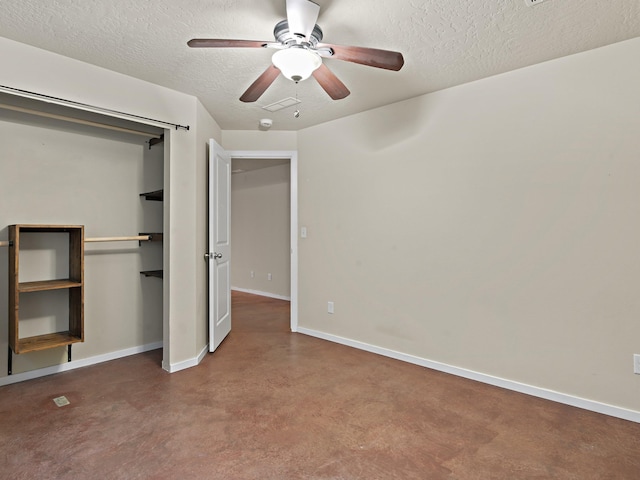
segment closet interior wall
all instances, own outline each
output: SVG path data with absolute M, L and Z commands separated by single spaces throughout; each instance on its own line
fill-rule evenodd
M 85 226 L 85 237 L 131 236 L 143 232 L 163 232 L 163 201 L 146 201 L 140 194 L 163 189 L 164 148 L 161 143 L 150 148 L 147 141 L 162 134 L 162 128 L 143 126 L 153 134 L 148 137 L 79 124 L 0 108 L 0 190 L 3 194 L 0 206 L 0 240 L 8 240 L 8 224 L 68 224 Z M 85 342 L 73 345 L 73 361 L 139 348 L 148 349 L 161 347 L 163 331 L 163 279 L 140 275 L 141 271 L 162 269 L 163 253 L 162 242 L 130 242 L 85 243 Z M 21 240 L 20 281 L 31 281 L 64 275 L 65 234 L 26 234 Z M 21 337 L 63 329 L 68 316 L 68 302 L 63 293 L 55 291 L 29 294 L 28 301 L 21 301 L 20 318 Z M 46 350 L 13 356 L 13 374 L 31 371 L 67 362 L 65 347 Z M 0 351 L 8 352 L 8 254 L 6 248 L 0 248 Z M 7 375 L 7 354 L 0 356 L 0 377 Z M 17 100 L 0 96 L 0 103 Z M 58 112 L 65 109 L 43 105 L 45 109 L 55 108 Z

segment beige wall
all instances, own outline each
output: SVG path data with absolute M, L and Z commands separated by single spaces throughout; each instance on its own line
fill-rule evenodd
M 237 150 L 241 151 L 250 150 L 277 151 L 293 151 L 297 149 L 297 133 L 290 131 L 280 131 L 276 130 L 268 131 L 248 131 L 224 130 L 222 133 L 222 146 L 227 150 Z
M 217 124 L 200 109 L 198 100 L 194 97 L 114 72 L 5 39 L 0 37 L 3 65 L 0 71 L 0 84 L 106 108 L 190 126 L 190 131 L 168 129 L 165 140 L 164 265 L 164 326 L 163 339 L 165 343 L 163 366 L 172 370 L 192 365 L 201 351 L 203 325 L 206 321 L 197 299 L 206 294 L 206 282 L 198 272 L 198 245 L 203 241 L 195 237 L 204 230 L 202 226 L 206 219 L 197 217 L 197 204 L 202 195 L 202 185 L 198 183 L 203 177 L 202 142 L 206 136 L 221 136 Z M 199 120 L 206 125 L 198 129 Z M 209 132 L 211 125 L 215 131 Z
M 308 238 L 300 241 L 300 326 L 466 369 L 625 408 L 640 411 L 640 377 L 632 372 L 632 353 L 640 353 L 640 260 L 637 241 L 640 234 L 640 109 L 640 38 L 428 95 L 299 131 L 299 223 L 308 228 Z M 335 301 L 335 314 L 327 315 L 327 301 Z
M 280 297 L 290 298 L 290 166 L 286 164 L 232 175 L 231 210 L 232 264 L 231 280 L 233 288 L 253 291 Z M 253 278 L 249 275 L 251 271 L 255 272 Z M 270 272 L 273 280 L 267 280 Z M 257 163 L 262 160 L 252 160 Z

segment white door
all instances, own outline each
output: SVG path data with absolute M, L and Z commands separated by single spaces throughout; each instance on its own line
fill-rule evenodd
M 230 242 L 230 195 L 231 161 L 230 157 L 225 150 L 213 140 L 210 140 L 209 159 L 209 301 L 209 351 L 213 352 L 229 333 L 231 329 Z

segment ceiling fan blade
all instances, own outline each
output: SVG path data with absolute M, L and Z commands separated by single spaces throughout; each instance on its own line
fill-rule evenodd
M 323 64 L 313 72 L 313 76 L 329 96 L 334 100 L 342 99 L 348 96 L 350 92 L 346 86 L 341 81 L 326 65 Z
M 309 39 L 317 21 L 320 9 L 319 5 L 309 0 L 286 0 L 287 20 L 289 31 L 295 35 L 301 35 L 308 39 Z
M 270 65 L 251 85 L 243 94 L 240 98 L 241 101 L 246 102 L 255 102 L 267 89 L 275 80 L 281 72 L 274 65 Z
M 189 47 L 196 48 L 261 48 L 266 46 L 272 42 L 266 41 L 238 40 L 220 39 L 193 39 L 186 43 Z
M 398 52 L 364 47 L 344 46 L 323 43 L 317 45 L 317 49 L 326 48 L 330 48 L 334 53 L 329 57 L 341 60 L 384 69 L 396 71 L 400 70 L 404 64 L 404 59 L 402 54 Z

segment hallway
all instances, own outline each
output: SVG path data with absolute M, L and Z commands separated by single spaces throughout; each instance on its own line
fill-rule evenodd
M 250 479 L 577 479 L 636 479 L 640 470 L 640 425 L 485 385 L 302 335 L 289 333 L 289 302 L 233 292 L 233 331 L 214 354 L 207 355 L 200 366 L 169 375 L 160 368 L 161 350 L 0 388 L 0 477 L 10 479 Z M 72 404 L 57 408 L 52 399 L 64 394 Z

